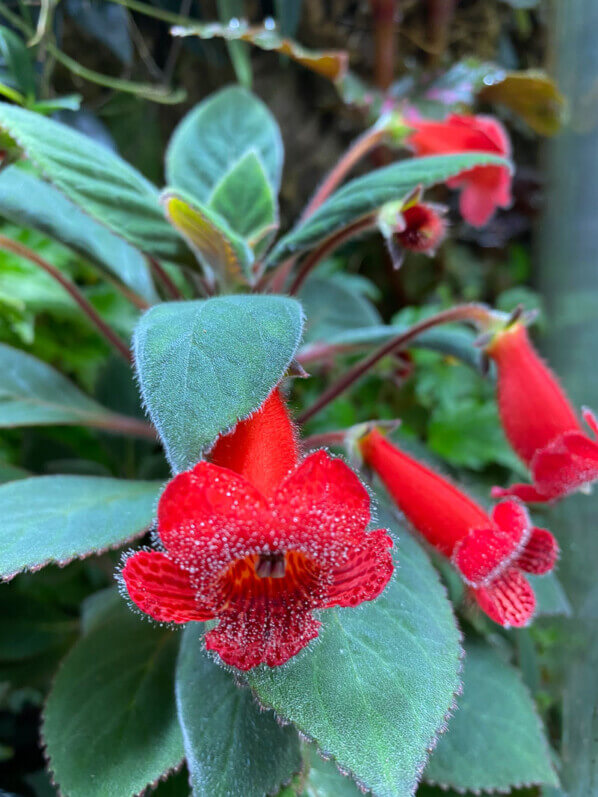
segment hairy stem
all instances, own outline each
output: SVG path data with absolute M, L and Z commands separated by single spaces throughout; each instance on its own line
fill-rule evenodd
M 115 413 L 104 418 L 100 418 L 95 422 L 89 424 L 96 428 L 116 433 L 153 440 L 157 440 L 157 433 L 153 426 L 139 419 Z
M 384 344 L 350 368 L 340 379 L 323 392 L 316 402 L 298 417 L 298 423 L 303 424 L 311 418 L 357 381 L 384 357 L 404 348 L 422 333 L 438 325 L 454 322 L 469 322 L 484 330 L 491 324 L 495 317 L 492 311 L 483 304 L 464 304 L 445 310 L 421 321 Z
M 42 258 L 36 253 L 18 242 L 0 234 L 0 249 L 4 250 L 25 258 L 45 271 L 65 289 L 92 323 L 103 336 L 128 362 L 132 362 L 132 356 L 127 345 L 121 339 L 105 322 L 79 290 L 76 285 L 67 278 L 54 266 Z
M 153 257 L 148 255 L 147 258 L 151 268 L 154 273 L 167 292 L 170 298 L 177 300 L 182 300 L 183 296 L 169 275 L 160 263 Z
M 376 219 L 375 214 L 369 214 L 361 219 L 360 219 L 326 239 L 320 246 L 315 249 L 304 259 L 294 280 L 289 290 L 289 295 L 296 295 L 300 290 L 307 278 L 316 266 L 346 241 L 367 230 L 375 228 L 376 224 Z

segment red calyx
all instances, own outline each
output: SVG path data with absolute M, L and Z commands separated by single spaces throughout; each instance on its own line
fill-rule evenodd
M 446 235 L 446 223 L 439 210 L 430 204 L 418 203 L 402 211 L 401 215 L 405 228 L 395 233 L 396 240 L 404 249 L 427 254 L 433 254 Z

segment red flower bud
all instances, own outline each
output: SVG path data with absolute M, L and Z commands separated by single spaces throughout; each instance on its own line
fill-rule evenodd
M 494 497 L 513 495 L 525 501 L 546 502 L 566 495 L 587 485 L 598 478 L 598 443 L 585 433 L 575 412 L 556 377 L 534 349 L 523 324 L 517 323 L 495 335 L 487 349 L 488 355 L 495 361 L 497 368 L 498 399 L 501 421 L 507 437 L 514 449 L 531 471 L 534 485 L 516 484 L 507 489 L 493 488 Z M 598 437 L 598 423 L 590 410 L 584 410 L 582 414 L 591 431 Z
M 246 670 L 263 663 L 273 666 L 286 662 L 318 634 L 319 623 L 312 611 L 337 606 L 355 606 L 380 595 L 392 573 L 391 540 L 383 529 L 367 532 L 370 516 L 369 495 L 355 474 L 340 460 L 318 450 L 299 463 L 293 427 L 278 391 L 274 391 L 260 410 L 218 441 L 212 452 L 212 462 L 199 462 L 192 470 L 176 475 L 167 485 L 159 501 L 157 531 L 163 550 L 142 550 L 128 556 L 121 571 L 124 590 L 138 608 L 160 622 L 182 623 L 218 619 L 218 625 L 206 634 L 206 649 L 216 651 L 227 664 Z
M 416 530 L 440 553 L 450 558 L 482 610 L 499 625 L 521 627 L 529 623 L 535 610 L 535 594 L 523 572 L 542 574 L 550 571 L 556 562 L 558 546 L 552 534 L 546 530 L 533 527 L 526 509 L 516 500 L 507 500 L 496 505 L 490 514 L 447 480 L 391 444 L 375 429 L 360 440 L 360 448 L 365 461 L 378 475 L 400 509 Z
M 432 255 L 444 238 L 446 233 L 446 221 L 435 206 L 425 203 L 418 203 L 401 212 L 403 227 L 395 232 L 395 237 L 398 243 L 405 249 Z
M 408 124 L 416 130 L 408 137 L 407 142 L 418 155 L 454 154 L 468 151 L 489 152 L 509 157 L 511 148 L 508 134 L 500 122 L 489 116 L 465 116 L 452 114 L 443 121 L 410 120 Z M 449 188 L 461 189 L 460 210 L 465 220 L 477 227 L 484 226 L 490 219 L 497 207 L 508 208 L 511 204 L 511 175 L 506 167 L 489 165 L 474 167 L 447 181 Z

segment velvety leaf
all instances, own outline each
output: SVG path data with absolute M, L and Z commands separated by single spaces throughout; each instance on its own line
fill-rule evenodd
M 33 228 L 64 244 L 122 282 L 152 304 L 158 299 L 149 269 L 141 253 L 83 212 L 54 187 L 17 167 L 12 166 L 0 171 L 0 214 L 15 224 Z
M 219 183 L 248 152 L 255 152 L 259 158 L 275 196 L 280 184 L 283 154 L 283 145 L 278 125 L 265 105 L 256 97 L 246 90 L 232 85 L 212 95 L 188 113 L 176 129 L 169 143 L 166 156 L 167 183 L 174 188 L 186 191 L 197 201 L 207 205 Z
M 301 797 L 363 797 L 364 793 L 351 777 L 341 774 L 332 760 L 324 760 L 318 753 L 315 745 L 306 745 L 304 753 L 309 765 L 309 771 Z M 368 790 L 365 794 L 372 794 Z
M 4 520 L 0 528 L 0 578 L 9 579 L 22 570 L 36 570 L 49 563 L 63 564 L 75 559 L 123 545 L 146 530 L 152 522 L 154 506 L 160 487 L 157 483 L 121 480 L 112 478 L 67 475 L 33 477 L 10 482 L 0 486 L 0 513 Z
M 105 426 L 113 414 L 88 397 L 58 372 L 45 363 L 19 350 L 0 343 L 0 370 L 2 374 L 2 380 L 0 384 L 0 428 L 30 425 L 55 424 L 76 424 L 98 426 Z
M 312 277 L 306 282 L 301 291 L 300 298 L 306 315 L 305 342 L 320 341 L 328 343 L 330 336 L 359 328 L 380 327 L 381 317 L 372 303 L 361 294 L 334 278 Z
M 164 218 L 159 202 L 157 189 L 128 163 L 104 146 L 71 128 L 35 113 L 0 102 L 0 128 L 16 142 L 49 182 L 61 191 L 82 210 L 136 247 L 158 257 L 187 260 L 190 255 L 182 240 Z
M 301 769 L 302 761 L 298 735 L 292 726 L 281 727 L 272 712 L 260 710 L 249 689 L 237 686 L 230 672 L 214 663 L 205 653 L 201 624 L 191 623 L 185 630 L 176 673 L 176 696 L 179 719 L 183 733 L 187 762 L 195 795 L 218 795 L 222 797 L 258 797 L 276 792 L 280 786 Z
M 250 26 L 240 20 L 236 26 L 213 24 L 194 25 L 189 27 L 175 26 L 172 31 L 173 35 L 182 37 L 195 36 L 203 39 L 222 38 L 228 42 L 247 42 L 263 50 L 276 52 L 289 57 L 309 69 L 325 77 L 334 82 L 342 80 L 347 72 L 349 61 L 348 53 L 340 50 L 319 51 L 306 49 L 295 41 L 283 36 L 272 26 Z
M 501 73 L 493 83 L 485 83 L 480 92 L 480 98 L 484 101 L 505 105 L 523 118 L 534 131 L 542 135 L 555 135 L 561 126 L 565 105 L 565 99 L 551 78 L 544 72 L 537 70 L 530 70 L 521 72 Z
M 219 434 L 249 415 L 259 407 L 284 374 L 296 351 L 302 330 L 302 309 L 298 302 L 282 296 L 243 295 L 180 303 L 166 303 L 153 307 L 142 316 L 134 335 L 134 349 L 140 387 L 145 405 L 162 439 L 168 459 L 175 471 L 184 470 L 197 462 Z
M 441 737 L 427 765 L 424 776 L 427 781 L 454 788 L 459 791 L 508 791 L 512 788 L 534 784 L 559 785 L 552 766 L 549 750 L 533 701 L 516 670 L 506 663 L 485 642 L 472 640 L 467 643 L 463 675 L 463 693 L 457 700 L 457 710 L 449 722 L 448 731 Z
M 278 207 L 271 187 L 261 161 L 255 152 L 248 152 L 222 179 L 213 192 L 210 202 L 210 207 L 222 216 L 236 233 L 251 242 L 261 240 L 266 232 L 274 233 L 278 226 Z
M 79 641 L 67 656 L 59 670 L 44 711 L 43 734 L 50 767 L 62 793 L 71 797 L 113 797 L 137 794 L 179 763 L 183 756 L 181 732 L 177 721 L 174 697 L 174 669 L 180 635 L 142 620 L 123 603 Z
M 278 715 L 295 723 L 301 732 L 314 739 L 318 747 L 379 797 L 408 797 L 412 795 L 427 757 L 427 752 L 443 725 L 459 684 L 460 650 L 459 635 L 450 605 L 431 564 L 417 543 L 401 530 L 400 541 L 395 543 L 395 560 L 400 566 L 384 592 L 378 599 L 355 608 L 327 610 L 321 614 L 322 625 L 318 640 L 282 667 L 270 669 L 262 667 L 249 672 L 249 682 L 263 704 L 274 708 Z M 395 517 L 381 508 L 377 518 L 377 524 L 390 528 L 396 541 L 398 525 Z
M 400 200 L 410 194 L 419 186 L 425 188 L 445 180 L 476 165 L 494 164 L 509 165 L 507 160 L 484 153 L 467 153 L 463 154 L 410 158 L 377 170 L 349 182 L 335 193 L 307 219 L 299 224 L 278 242 L 267 260 L 271 266 L 289 256 L 309 249 L 359 218 L 379 208 L 387 202 Z
M 253 255 L 247 244 L 231 230 L 224 219 L 209 208 L 194 201 L 187 195 L 183 195 L 168 189 L 163 193 L 161 198 L 167 218 L 185 239 L 193 250 L 211 280 L 215 277 L 226 287 L 250 282 Z

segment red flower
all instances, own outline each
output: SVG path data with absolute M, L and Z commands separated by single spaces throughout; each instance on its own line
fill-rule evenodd
M 200 461 L 192 470 L 175 476 L 163 492 L 158 507 L 158 534 L 165 551 L 140 551 L 127 558 L 121 574 L 129 596 L 140 609 L 158 621 L 180 623 L 218 619 L 218 625 L 206 634 L 206 649 L 216 651 L 227 664 L 246 670 L 263 663 L 273 666 L 285 663 L 317 635 L 320 623 L 311 612 L 334 606 L 354 606 L 379 596 L 392 574 L 391 541 L 384 530 L 365 531 L 370 519 L 369 496 L 357 477 L 344 463 L 322 451 L 315 452 L 298 465 L 293 430 L 277 390 L 256 415 L 242 423 L 216 446 L 213 457 L 230 466 Z
M 452 560 L 479 606 L 490 618 L 501 625 L 521 627 L 529 623 L 535 610 L 535 594 L 524 573 L 545 574 L 553 568 L 558 554 L 558 545 L 550 531 L 533 527 L 525 508 L 516 500 L 506 500 L 495 506 L 490 515 L 451 483 L 389 443 L 378 431 L 374 429 L 359 442 L 366 463 L 374 469 L 401 510 L 417 531 L 439 552 Z
M 396 230 L 395 237 L 398 243 L 405 249 L 426 254 L 433 255 L 446 234 L 446 222 L 436 206 L 426 203 L 416 203 L 401 212 L 402 221 L 401 228 Z
M 452 114 L 442 122 L 410 120 L 408 124 L 416 130 L 407 138 L 407 142 L 418 155 L 430 155 L 453 154 L 470 151 L 489 152 L 508 157 L 511 149 L 508 135 L 503 126 L 493 117 L 479 115 L 467 116 Z M 489 165 L 474 167 L 447 181 L 449 188 L 462 189 L 460 200 L 460 209 L 464 219 L 474 226 L 481 227 L 487 223 L 497 207 L 508 208 L 511 203 L 511 176 L 507 167 Z
M 555 376 L 534 349 L 523 324 L 517 323 L 496 334 L 486 351 L 496 363 L 498 375 L 498 401 L 502 425 L 513 448 L 530 469 L 534 485 L 516 484 L 506 489 L 493 488 L 494 497 L 513 495 L 525 501 L 546 502 L 566 495 L 587 485 L 598 478 L 598 443 L 585 433 L 568 399 Z M 598 437 L 598 422 L 590 410 L 584 410 L 582 415 L 594 435 Z

